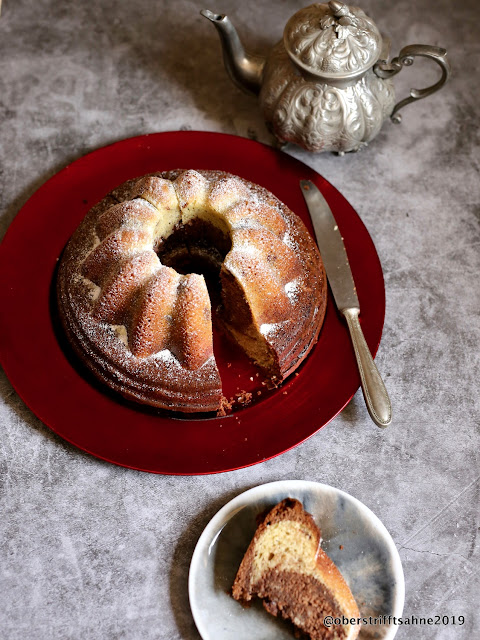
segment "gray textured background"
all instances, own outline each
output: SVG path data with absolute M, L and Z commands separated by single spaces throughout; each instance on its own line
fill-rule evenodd
M 1 516 L 0 521 L 0 638 L 12 639 L 174 639 L 198 640 L 187 599 L 187 571 L 195 542 L 211 516 L 228 500 L 245 489 L 267 481 L 294 478 L 322 481 L 347 491 L 365 503 L 382 519 L 398 546 L 406 574 L 406 615 L 466 615 L 465 627 L 400 629 L 397 638 L 475 638 L 478 633 L 478 473 L 480 293 L 479 280 L 479 86 L 478 3 L 428 0 L 389 2 L 366 0 L 361 5 L 391 37 L 394 52 L 415 41 L 447 47 L 455 75 L 442 93 L 406 108 L 400 127 L 388 123 L 367 150 L 341 158 L 330 155 L 313 156 L 293 147 L 287 151 L 316 169 L 338 188 L 359 212 L 373 237 L 384 268 L 387 302 L 384 334 L 377 361 L 387 381 L 395 413 L 393 426 L 384 431 L 372 427 L 359 392 L 342 414 L 309 441 L 278 458 L 245 470 L 206 477 L 162 477 L 119 468 L 85 455 L 56 437 L 25 407 L 2 372 L 0 379 Z M 83 154 L 111 142 L 142 133 L 187 128 L 234 133 L 271 142 L 254 100 L 231 85 L 224 71 L 215 30 L 198 13 L 204 2 L 155 0 L 78 2 L 46 0 L 5 0 L 0 21 L 0 237 L 31 194 L 50 176 Z M 214 0 L 208 8 L 229 13 L 250 48 L 262 52 L 280 37 L 285 21 L 302 5 L 292 0 L 236 3 Z M 427 65 L 417 65 L 397 78 L 399 94 L 434 77 Z

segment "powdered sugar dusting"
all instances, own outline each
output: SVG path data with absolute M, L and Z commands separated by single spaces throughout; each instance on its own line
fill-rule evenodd
M 211 207 L 219 213 L 223 213 L 234 206 L 238 201 L 249 196 L 249 192 L 246 186 L 236 177 L 230 176 L 230 177 L 217 180 L 211 182 L 209 198 L 209 203 Z
M 127 348 L 129 347 L 128 342 L 128 337 L 126 327 L 123 325 L 111 325 L 116 334 L 119 339 Z
M 146 251 L 154 254 L 153 235 L 157 227 L 164 238 L 174 227 L 159 225 L 156 206 L 139 193 L 134 194 L 129 181 L 90 211 L 67 249 L 60 265 L 59 284 L 60 307 L 70 335 L 82 357 L 99 378 L 123 394 L 144 403 L 182 410 L 210 410 L 220 402 L 221 393 L 219 377 L 214 356 L 196 356 L 197 335 L 204 330 L 191 324 L 187 317 L 193 305 L 207 309 L 196 288 L 185 287 L 186 302 L 178 300 L 182 287 L 178 291 L 174 306 L 185 321 L 172 332 L 171 341 L 155 347 L 162 349 L 152 355 L 137 356 L 129 349 L 127 329 L 131 332 L 138 308 L 138 289 L 162 267 L 156 255 L 145 276 L 122 308 L 112 307 L 112 314 L 102 323 L 98 311 L 102 288 L 115 282 L 116 264 Z M 265 189 L 223 171 L 172 172 L 170 179 L 180 204 L 189 209 L 189 218 L 202 217 L 216 225 L 222 220 L 232 240 L 232 249 L 225 260 L 225 267 L 241 282 L 248 283 L 252 292 L 246 298 L 251 305 L 259 304 L 258 323 L 262 334 L 278 355 L 280 366 L 291 367 L 304 352 L 304 334 L 307 328 L 310 336 L 313 324 L 312 310 L 319 307 L 320 278 L 306 289 L 305 282 L 317 260 L 301 223 L 281 202 Z M 111 252 L 101 261 L 82 274 L 82 263 L 101 243 L 119 231 L 125 232 L 116 244 L 110 239 Z M 95 231 L 100 217 L 110 209 L 115 201 L 126 204 L 123 209 L 108 215 Z M 182 351 L 184 343 L 190 345 L 192 355 Z M 307 275 L 297 273 L 300 265 L 307 271 Z M 198 367 L 192 366 L 192 358 L 198 358 Z M 130 246 L 126 231 L 133 237 Z M 124 194 L 119 201 L 116 192 Z
M 260 332 L 262 335 L 271 337 L 278 329 L 279 325 L 279 323 L 265 323 L 260 326 Z
M 290 233 L 290 230 L 287 230 L 284 235 L 282 241 L 283 239 L 284 244 L 286 245 L 293 250 L 296 251 L 298 250 L 298 244 L 292 233 Z
M 80 275 L 80 279 L 83 284 L 89 291 L 89 296 L 92 302 L 97 300 L 99 297 L 101 290 L 102 289 L 90 280 Z
M 169 364 L 174 365 L 181 367 L 180 363 L 173 353 L 169 349 L 165 349 L 152 356 L 153 360 L 158 362 L 160 361 L 165 364 Z
M 181 363 L 171 350 L 167 349 L 164 349 L 151 356 L 151 360 L 158 366 L 160 363 L 171 367 L 175 367 L 179 369 L 184 369 Z M 205 375 L 213 380 L 215 376 L 215 368 L 212 368 L 212 365 L 215 365 L 215 360 L 213 355 L 207 359 L 201 368 L 209 369 L 208 370 Z
M 296 302 L 301 292 L 301 288 L 300 283 L 298 278 L 287 283 L 284 288 L 285 292 L 292 303 Z

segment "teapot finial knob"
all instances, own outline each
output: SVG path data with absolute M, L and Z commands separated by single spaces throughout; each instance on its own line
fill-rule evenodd
M 378 60 L 381 48 L 382 38 L 374 22 L 360 9 L 336 0 L 331 0 L 327 3 L 317 3 L 300 10 L 289 19 L 284 31 L 284 43 L 286 51 L 296 66 L 312 75 L 341 83 L 355 79 L 366 72 Z
M 328 4 L 334 16 L 339 18 L 340 17 L 347 15 L 349 12 L 348 6 L 343 3 L 336 0 L 331 0 Z

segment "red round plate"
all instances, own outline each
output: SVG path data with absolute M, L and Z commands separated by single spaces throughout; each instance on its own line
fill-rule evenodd
M 178 168 L 221 169 L 241 176 L 270 190 L 302 218 L 313 235 L 313 230 L 299 185 L 299 179 L 308 179 L 317 184 L 330 204 L 344 238 L 361 305 L 361 322 L 369 348 L 375 353 L 381 338 L 385 307 L 384 281 L 378 256 L 367 230 L 353 208 L 333 186 L 306 165 L 283 153 L 248 139 L 216 133 L 182 131 L 146 135 L 121 141 L 93 152 L 75 161 L 45 183 L 28 201 L 13 221 L 0 247 L 0 297 L 4 311 L 0 318 L 0 359 L 12 384 L 26 404 L 52 430 L 77 447 L 107 461 L 135 469 L 166 474 L 199 474 L 220 472 L 248 466 L 275 456 L 297 445 L 315 433 L 339 413 L 358 389 L 360 381 L 347 329 L 329 294 L 326 318 L 317 344 L 300 370 L 275 391 L 256 397 L 257 401 L 227 417 L 203 419 L 192 416 L 178 419 L 119 401 L 81 373 L 61 346 L 50 301 L 56 263 L 68 239 L 90 207 L 112 189 L 127 179 L 151 172 Z

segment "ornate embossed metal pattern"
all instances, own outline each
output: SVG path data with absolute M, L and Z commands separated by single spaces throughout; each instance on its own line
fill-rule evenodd
M 315 4 L 299 11 L 288 21 L 284 33 L 284 44 L 289 55 L 296 64 L 313 74 L 325 77 L 339 76 L 344 77 L 358 74 L 372 66 L 378 59 L 382 43 L 382 38 L 374 22 L 358 7 L 349 7 L 339 2 L 330 2 L 326 4 Z
M 428 45 L 410 45 L 403 48 L 398 56 L 389 62 L 389 40 L 383 40 L 373 21 L 359 7 L 350 7 L 337 0 L 331 0 L 326 4 L 314 4 L 297 12 L 286 25 L 283 40 L 275 46 L 267 58 L 247 54 L 231 21 L 225 16 L 205 10 L 201 13 L 214 24 L 221 37 L 226 67 L 233 81 L 242 88 L 259 95 L 266 122 L 281 143 L 292 142 L 312 152 L 332 151 L 340 154 L 359 150 L 377 135 L 384 120 L 390 116 L 395 123 L 400 121 L 399 109 L 414 101 L 432 94 L 442 87 L 451 74 L 446 49 Z M 436 83 L 423 89 L 412 89 L 409 96 L 395 105 L 394 88 L 391 78 L 404 67 L 412 64 L 415 56 L 431 59 L 441 68 L 442 76 Z
M 357 150 L 374 138 L 379 131 L 384 120 L 392 111 L 395 99 L 393 82 L 388 79 L 380 79 L 369 69 L 362 78 L 344 88 L 302 77 L 295 69 L 281 41 L 276 45 L 267 62 L 264 72 L 264 80 L 260 95 L 260 100 L 266 118 L 277 137 L 281 140 L 298 144 L 310 151 L 334 151 L 341 152 Z

